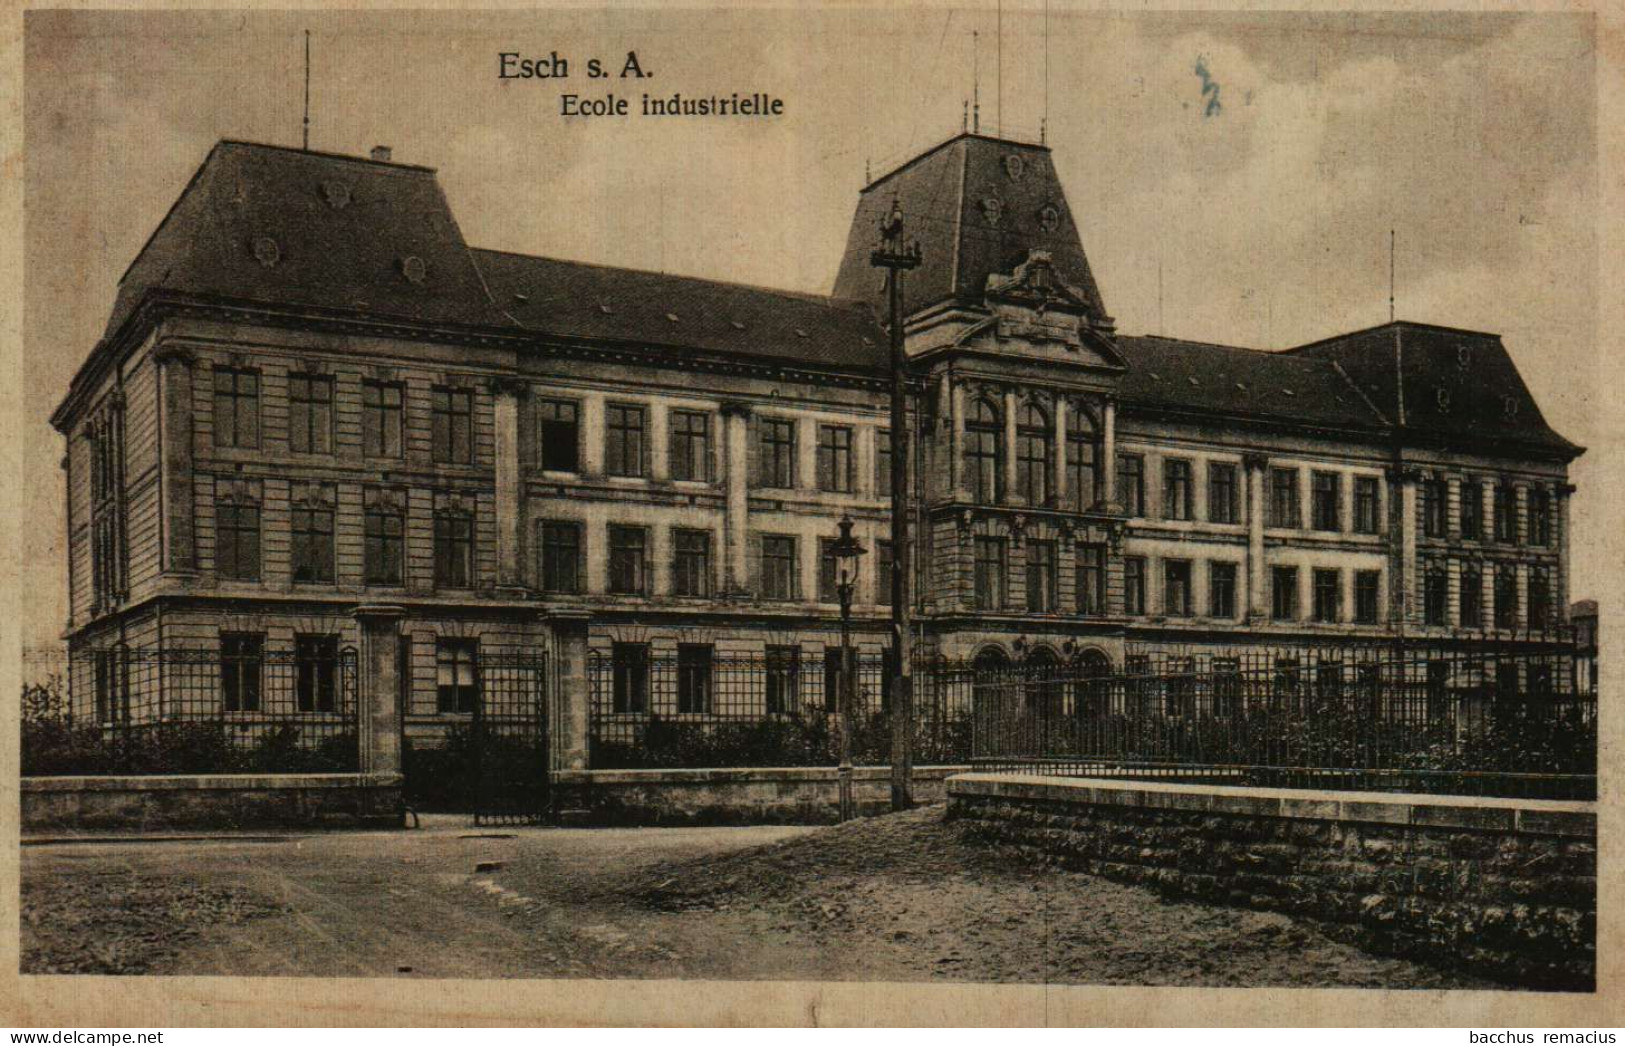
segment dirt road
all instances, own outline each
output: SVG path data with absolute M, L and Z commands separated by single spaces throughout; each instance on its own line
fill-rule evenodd
M 1484 981 L 1359 951 L 1285 916 L 1161 900 L 1151 892 L 1073 873 L 1013 866 L 961 841 L 938 807 L 834 828 L 479 830 L 445 819 L 416 832 L 318 835 L 284 840 L 56 845 L 23 850 L 23 966 L 25 972 L 371 976 L 954 980 L 1155 985 L 1493 987 Z

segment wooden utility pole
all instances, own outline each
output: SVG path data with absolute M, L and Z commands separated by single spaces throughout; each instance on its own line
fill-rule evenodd
M 913 593 L 909 532 L 909 470 L 910 448 L 907 390 L 908 362 L 904 346 L 903 273 L 920 265 L 921 255 L 918 243 L 904 243 L 903 214 L 896 200 L 889 216 L 881 224 L 881 246 L 870 254 L 873 267 L 888 269 L 891 389 L 891 454 L 892 636 L 893 664 L 891 712 L 892 744 L 891 806 L 895 811 L 912 807 L 912 765 L 914 730 L 914 706 L 912 686 L 911 606 Z

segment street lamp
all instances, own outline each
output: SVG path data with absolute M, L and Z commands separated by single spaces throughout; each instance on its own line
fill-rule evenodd
M 840 723 L 839 818 L 843 823 L 855 815 L 852 789 L 852 772 L 851 749 L 854 678 L 850 640 L 850 616 L 858 558 L 867 552 L 852 535 L 853 521 L 848 515 L 839 521 L 839 536 L 830 549 L 837 573 L 837 592 L 840 608 L 840 668 L 838 676 L 838 694 Z

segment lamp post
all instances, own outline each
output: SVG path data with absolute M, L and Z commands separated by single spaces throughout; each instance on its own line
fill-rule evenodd
M 853 521 L 848 515 L 839 521 L 839 536 L 830 549 L 837 571 L 837 592 L 840 608 L 840 666 L 838 684 L 840 743 L 839 786 L 839 818 L 843 823 L 855 816 L 852 782 L 851 738 L 854 677 L 850 632 L 851 609 L 858 558 L 867 552 L 852 535 Z

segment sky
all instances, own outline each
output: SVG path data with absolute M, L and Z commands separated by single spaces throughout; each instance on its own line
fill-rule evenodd
M 398 161 L 433 166 L 471 245 L 819 292 L 830 290 L 863 180 L 957 132 L 974 90 L 984 132 L 1036 137 L 1041 123 L 1104 298 L 1120 329 L 1276 350 L 1387 320 L 1391 229 L 1398 318 L 1500 333 L 1551 425 L 1581 445 L 1600 444 L 1595 53 L 1590 15 L 1065 14 L 1011 1 L 1000 19 L 993 7 L 894 11 L 587 11 L 488 13 L 134 13 L 29 11 L 25 24 L 25 373 L 27 506 L 25 644 L 53 642 L 66 622 L 61 441 L 46 420 L 104 328 L 119 278 L 217 139 L 300 144 L 305 29 L 311 30 L 311 148 L 359 155 L 386 143 Z M 564 119 L 560 96 L 647 93 L 767 93 L 784 100 L 784 116 L 770 120 Z M 1576 462 L 1573 599 L 1597 597 L 1592 577 L 1619 545 L 1604 529 L 1596 452 Z M 500 80 L 502 51 L 568 59 L 568 79 Z M 647 79 L 587 79 L 589 57 L 616 73 L 633 50 Z

